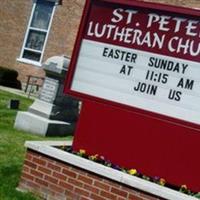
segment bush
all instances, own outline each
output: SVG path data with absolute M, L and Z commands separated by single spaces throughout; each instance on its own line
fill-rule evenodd
M 16 70 L 0 67 L 0 85 L 1 85 L 17 89 L 21 89 L 21 83 L 18 79 L 17 81 L 18 73 Z

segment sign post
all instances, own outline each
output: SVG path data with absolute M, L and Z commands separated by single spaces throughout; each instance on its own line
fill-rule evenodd
M 199 11 L 188 9 L 129 0 L 88 0 L 86 6 L 71 63 L 65 88 L 66 92 L 83 99 L 83 106 L 73 146 L 74 149 L 84 149 L 93 155 L 97 153 L 106 157 L 114 163 L 126 167 L 139 169 L 143 174 L 150 176 L 157 176 L 165 178 L 170 184 L 178 186 L 185 184 L 194 191 L 200 191 L 199 182 L 200 178 L 198 152 L 200 142 L 200 30 Z

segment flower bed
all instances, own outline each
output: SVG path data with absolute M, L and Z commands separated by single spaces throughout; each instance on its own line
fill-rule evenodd
M 103 165 L 123 172 L 130 175 L 135 176 L 148 181 L 153 182 L 159 185 L 167 187 L 178 191 L 185 194 L 196 197 L 200 199 L 200 192 L 196 193 L 197 192 L 193 192 L 184 184 L 179 187 L 166 183 L 168 182 L 163 178 L 161 178 L 157 176 L 153 177 L 145 176 L 147 175 L 142 174 L 134 168 L 130 169 L 127 169 L 123 167 L 121 167 L 112 163 L 103 156 L 97 155 L 99 154 L 92 155 L 88 155 L 84 149 L 81 149 L 77 152 L 72 150 L 71 146 L 61 146 L 59 148 L 65 151 L 92 161 Z
M 88 156 L 84 150 L 77 152 L 78 156 L 68 152 L 64 151 L 70 143 L 62 142 L 26 142 L 27 154 L 22 173 L 21 179 L 18 188 L 22 190 L 26 190 L 39 193 L 37 194 L 46 199 L 50 198 L 58 200 L 63 199 L 72 200 L 76 199 L 85 200 L 89 199 L 96 200 L 106 200 L 110 199 L 123 200 L 149 200 L 167 199 L 172 200 L 195 200 L 196 198 L 174 190 L 163 186 L 165 182 L 163 179 L 153 179 L 140 174 L 136 169 L 123 169 L 110 163 L 104 158 L 96 155 Z M 185 187 L 182 187 L 182 192 L 188 192 Z M 148 181 L 145 179 L 152 179 L 153 182 Z

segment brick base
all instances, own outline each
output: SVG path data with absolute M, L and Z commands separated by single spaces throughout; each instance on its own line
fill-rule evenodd
M 28 149 L 24 163 L 20 182 L 18 188 L 21 190 L 30 191 L 45 199 L 58 200 L 124 200 L 157 200 L 162 199 L 127 186 L 94 174 L 83 170 L 73 166 L 54 159 L 34 151 Z

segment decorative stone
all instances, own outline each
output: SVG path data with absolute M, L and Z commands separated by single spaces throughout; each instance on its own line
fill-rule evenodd
M 38 99 L 35 100 L 33 104 L 29 107 L 28 112 L 18 112 L 15 122 L 15 128 L 42 135 L 49 136 L 62 136 L 74 133 L 73 132 L 78 115 L 79 111 L 79 102 L 71 97 L 63 94 L 64 86 L 64 80 L 68 67 L 69 63 L 69 59 L 63 56 L 55 56 L 48 59 L 43 65 L 46 75 L 42 89 Z

